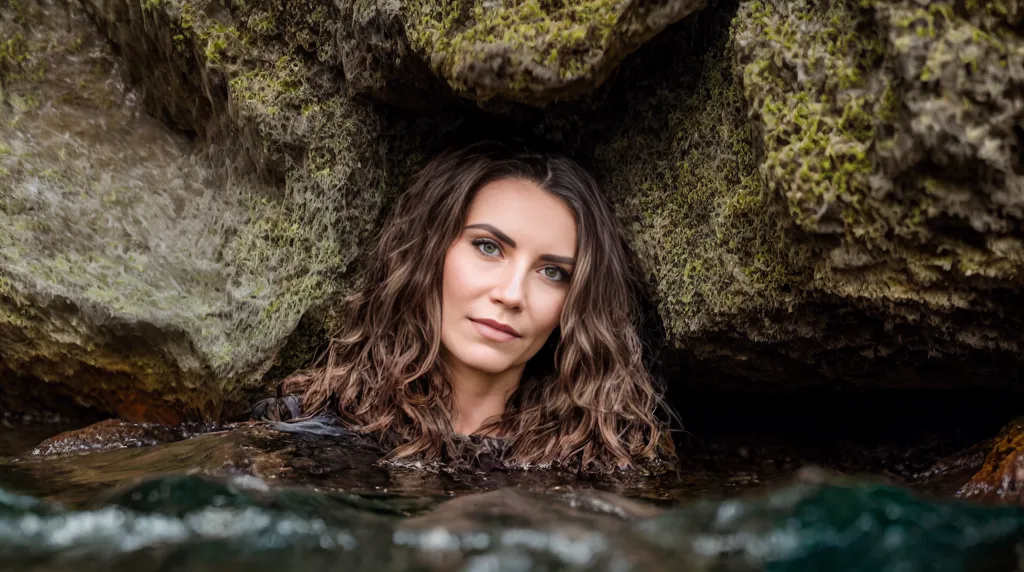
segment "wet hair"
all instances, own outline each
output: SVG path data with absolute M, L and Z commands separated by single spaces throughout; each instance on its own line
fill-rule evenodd
M 441 357 L 442 275 L 448 247 L 461 235 L 468 208 L 477 191 L 490 182 L 507 178 L 530 181 L 565 202 L 575 217 L 578 231 L 576 262 L 559 323 L 541 350 L 528 362 L 519 385 L 507 401 L 502 416 L 490 420 L 479 432 L 503 437 L 505 463 L 525 466 L 555 464 L 586 470 L 606 470 L 674 456 L 665 420 L 671 414 L 642 359 L 643 346 L 637 331 L 639 323 L 637 276 L 624 236 L 608 202 L 591 175 L 568 157 L 485 141 L 440 154 L 415 175 L 408 190 L 396 202 L 353 290 L 343 301 L 340 327 L 316 364 L 283 380 L 284 392 L 301 392 L 303 414 L 331 413 L 359 432 L 377 434 L 389 457 L 443 461 L 458 455 L 466 440 L 453 432 L 454 398 Z

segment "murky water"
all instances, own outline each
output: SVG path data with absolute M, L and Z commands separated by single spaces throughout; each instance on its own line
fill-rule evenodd
M 87 452 L 41 455 L 42 447 L 0 460 L 0 559 L 4 570 L 312 570 L 327 569 L 364 570 L 1013 570 L 1024 555 L 1024 508 L 988 507 L 949 499 L 927 498 L 899 486 L 806 469 L 776 478 L 763 473 L 743 479 L 693 470 L 644 478 L 588 477 L 541 471 L 466 470 L 446 471 L 378 465 L 378 451 L 357 436 L 281 432 L 265 425 L 243 424 L 170 442 Z M 717 493 L 695 501 L 694 494 L 706 495 L 711 480 L 721 483 Z M 114 424 L 90 435 L 126 434 Z M 134 434 L 167 435 L 167 428 L 151 428 Z M 98 449 L 112 446 L 111 439 L 98 439 Z

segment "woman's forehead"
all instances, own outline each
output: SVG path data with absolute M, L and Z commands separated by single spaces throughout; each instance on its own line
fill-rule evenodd
M 571 255 L 575 250 L 577 228 L 574 214 L 565 202 L 532 182 L 518 179 L 502 179 L 484 185 L 477 193 L 469 205 L 465 226 L 482 223 L 495 226 L 518 243 L 524 241 L 538 245 L 559 246 L 558 254 Z

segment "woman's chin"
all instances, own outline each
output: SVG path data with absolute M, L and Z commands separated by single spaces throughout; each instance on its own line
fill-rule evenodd
M 508 370 L 512 365 L 512 361 L 507 355 L 497 352 L 492 348 L 486 347 L 474 348 L 462 356 L 458 356 L 465 365 L 475 370 L 490 374 L 498 374 Z

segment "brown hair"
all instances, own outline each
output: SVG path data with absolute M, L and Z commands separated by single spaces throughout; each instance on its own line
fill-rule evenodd
M 303 411 L 310 414 L 327 410 L 361 432 L 377 434 L 392 458 L 416 456 L 429 460 L 443 460 L 459 449 L 452 426 L 454 400 L 440 357 L 441 284 L 447 247 L 460 236 L 469 205 L 477 190 L 493 180 L 512 178 L 528 180 L 565 201 L 578 223 L 577 261 L 558 327 L 527 367 L 502 416 L 484 427 L 506 437 L 505 460 L 517 464 L 568 464 L 601 470 L 674 455 L 662 414 L 671 414 L 642 362 L 642 344 L 636 330 L 638 323 L 636 276 L 620 226 L 593 177 L 572 160 L 487 141 L 444 153 L 429 162 L 414 178 L 408 190 L 397 200 L 356 286 L 344 302 L 341 327 L 314 369 L 297 372 L 283 382 L 285 391 L 303 391 Z

